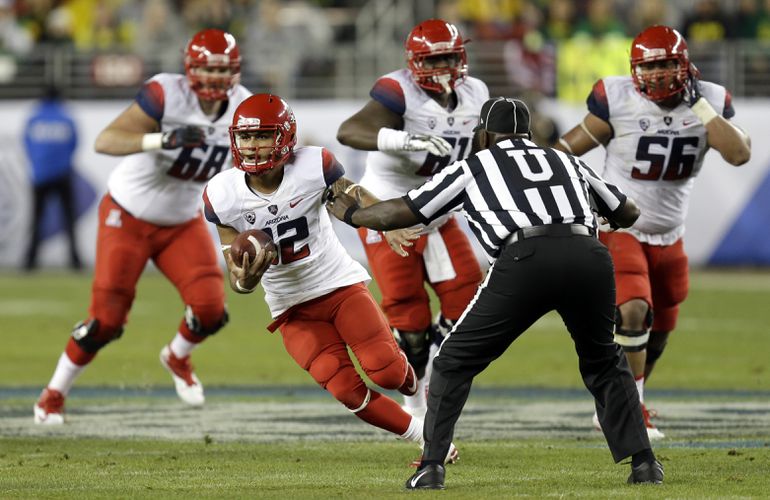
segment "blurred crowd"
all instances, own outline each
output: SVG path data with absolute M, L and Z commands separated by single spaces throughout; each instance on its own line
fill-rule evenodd
M 178 71 L 181 67 L 181 50 L 190 35 L 205 27 L 221 28 L 234 34 L 244 49 L 244 71 L 259 84 L 276 88 L 292 87 L 296 78 L 333 73 L 334 48 L 356 40 L 356 20 L 372 0 L 0 0 L 0 56 L 22 59 L 35 53 L 35 48 L 44 45 L 71 47 L 82 53 L 128 53 L 155 60 L 163 71 Z M 514 88 L 531 88 L 549 96 L 557 94 L 568 99 L 581 99 L 585 82 L 598 73 L 610 74 L 627 71 L 627 43 L 646 26 L 663 23 L 681 30 L 691 47 L 704 43 L 738 39 L 770 40 L 770 0 L 435 0 L 411 2 L 412 18 L 435 16 L 460 25 L 465 36 L 477 42 L 493 41 L 506 43 L 502 60 L 489 63 L 508 67 Z M 576 62 L 594 58 L 596 70 L 584 77 L 574 76 L 580 67 L 557 68 L 556 47 Z M 568 82 L 579 78 L 574 97 L 569 87 L 557 89 L 555 81 Z M 395 39 L 407 33 L 393 33 Z M 758 64 L 768 64 L 761 56 Z
M 498 39 L 534 38 L 555 41 L 582 36 L 595 37 L 612 36 L 633 37 L 646 27 L 655 24 L 669 25 L 679 30 L 690 43 L 713 42 L 734 39 L 751 39 L 770 40 L 770 0 L 542 0 L 445 0 L 437 3 L 438 15 L 463 25 L 475 39 Z

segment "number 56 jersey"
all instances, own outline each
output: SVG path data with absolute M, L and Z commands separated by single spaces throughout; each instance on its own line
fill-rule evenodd
M 629 76 L 605 78 L 597 82 L 587 100 L 589 112 L 607 122 L 612 128 L 613 135 L 606 147 L 606 161 L 603 176 L 607 181 L 618 186 L 637 203 L 642 214 L 632 228 L 626 230 L 643 242 L 655 245 L 670 245 L 683 236 L 689 197 L 695 177 L 699 172 L 708 148 L 706 128 L 684 102 L 672 109 L 662 107 L 640 95 Z M 702 94 L 719 114 L 728 119 L 734 115 L 729 92 L 720 85 L 701 81 L 698 86 Z
M 263 276 L 261 281 L 272 317 L 276 318 L 292 306 L 325 295 L 338 288 L 369 280 L 369 274 L 345 250 L 334 231 L 322 198 L 325 188 L 343 176 L 345 170 L 328 150 L 318 147 L 303 147 L 295 149 L 293 157 L 284 165 L 283 179 L 278 189 L 269 195 L 257 192 L 248 186 L 245 172 L 235 169 L 219 173 L 210 180 L 203 193 L 205 217 L 212 223 L 233 228 L 239 232 L 251 229 L 260 229 L 270 234 L 279 249 L 279 255 Z

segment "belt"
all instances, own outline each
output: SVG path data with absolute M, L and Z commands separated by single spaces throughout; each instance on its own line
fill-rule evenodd
M 514 232 L 506 239 L 505 244 L 509 245 L 521 240 L 529 238 L 545 236 L 552 236 L 563 237 L 575 235 L 584 236 L 594 236 L 595 232 L 593 228 L 580 224 L 550 224 L 546 225 L 526 227 L 522 228 Z

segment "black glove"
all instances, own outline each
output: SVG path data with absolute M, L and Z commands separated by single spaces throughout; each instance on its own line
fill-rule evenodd
M 187 148 L 199 147 L 205 142 L 205 132 L 201 128 L 194 126 L 185 126 L 162 133 L 161 147 L 168 150 L 182 147 Z
M 683 99 L 688 107 L 692 107 L 701 97 L 701 93 L 699 87 L 698 73 L 696 69 L 695 71 L 690 71 L 684 87 Z

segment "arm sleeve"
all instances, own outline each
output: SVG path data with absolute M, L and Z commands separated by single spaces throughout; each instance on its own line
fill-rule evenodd
M 465 198 L 465 188 L 468 182 L 467 177 L 467 164 L 463 161 L 458 161 L 445 168 L 421 186 L 408 192 L 403 198 L 407 204 L 420 221 L 427 224 L 441 216 L 458 209 L 463 205 Z
M 160 123 L 164 113 L 164 92 L 162 86 L 156 81 L 147 81 L 140 90 L 135 99 L 137 103 L 142 109 L 146 113 Z
M 609 122 L 609 106 L 606 91 L 603 80 L 598 80 L 594 85 L 591 92 L 586 100 L 588 111 L 606 122 Z
M 583 178 L 587 181 L 589 192 L 599 214 L 606 217 L 609 217 L 621 210 L 625 204 L 627 197 L 618 187 L 605 181 L 602 177 L 597 174 L 588 166 L 580 160 L 574 159 L 576 167 L 581 174 Z
M 204 190 L 202 196 L 204 204 L 204 215 L 208 221 L 218 225 L 222 225 L 222 224 L 211 203 L 208 196 L 207 190 L 208 186 Z
M 403 90 L 398 82 L 391 78 L 384 77 L 377 80 L 370 91 L 370 97 L 398 115 L 403 116 L 405 112 L 405 98 Z
M 726 89 L 725 94 L 724 108 L 723 106 L 722 116 L 726 119 L 730 119 L 735 116 L 735 111 L 732 105 L 732 97 L 730 92 Z
M 324 179 L 326 186 L 330 186 L 344 175 L 345 171 L 343 167 L 332 153 L 325 148 L 322 148 L 322 164 Z

